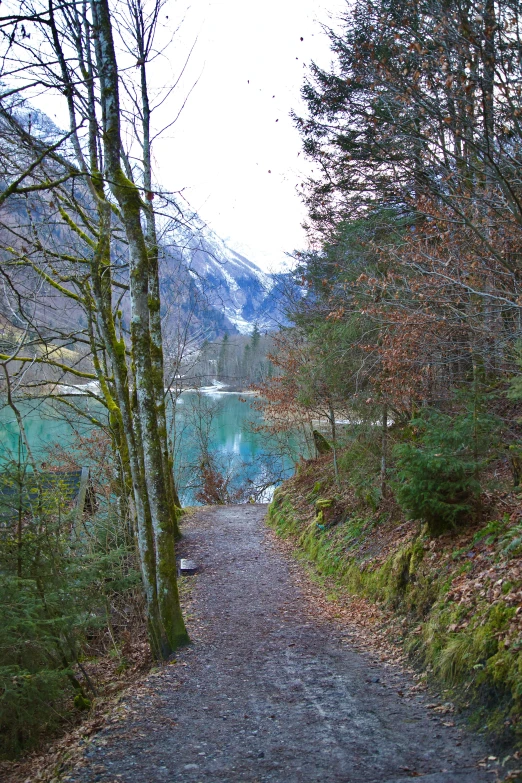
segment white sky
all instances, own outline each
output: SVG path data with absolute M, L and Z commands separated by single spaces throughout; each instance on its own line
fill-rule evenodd
M 165 191 L 182 191 L 191 208 L 230 246 L 267 271 L 276 271 L 289 261 L 284 254 L 306 247 L 306 236 L 301 226 L 307 215 L 296 188 L 312 169 L 301 153 L 301 140 L 289 114 L 304 112 L 300 91 L 311 60 L 326 68 L 331 62 L 330 44 L 321 24 L 337 27 L 339 18 L 352 0 L 173 0 L 165 0 L 156 41 L 165 51 L 148 66 L 149 95 L 160 101 L 179 78 L 179 84 L 153 115 L 155 130 L 170 125 L 185 102 L 178 120 L 157 139 L 154 146 L 155 178 Z M 46 92 L 31 99 L 59 125 L 67 128 L 68 117 L 63 96 Z M 134 63 L 120 47 L 118 61 L 131 78 L 139 76 Z M 193 46 L 186 70 L 182 69 Z
M 266 0 L 259 2 L 244 0 L 197 0 L 189 7 L 178 1 L 168 0 L 163 13 L 169 16 L 168 24 L 184 20 L 169 49 L 168 57 L 158 58 L 151 72 L 150 85 L 171 83 L 197 36 L 197 41 L 187 69 L 175 93 L 157 114 L 156 124 L 172 121 L 193 83 L 198 80 L 177 122 L 155 143 L 156 177 L 166 190 L 185 189 L 184 194 L 193 209 L 231 246 L 265 269 L 278 269 L 285 260 L 285 252 L 305 247 L 306 241 L 301 225 L 306 214 L 296 190 L 307 169 L 301 150 L 300 138 L 289 116 L 291 109 L 300 110 L 300 90 L 307 67 L 312 59 L 325 67 L 331 62 L 328 42 L 320 23 L 331 24 L 346 7 L 346 0 Z

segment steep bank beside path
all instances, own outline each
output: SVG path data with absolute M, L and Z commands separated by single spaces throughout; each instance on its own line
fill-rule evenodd
M 192 646 L 180 652 L 177 661 L 149 677 L 143 686 L 123 701 L 113 722 L 95 736 L 80 767 L 64 779 L 78 783 L 204 783 L 309 783 L 404 783 L 414 778 L 427 783 L 480 783 L 493 780 L 492 772 L 476 766 L 488 752 L 480 740 L 442 721 L 433 722 L 422 695 L 411 693 L 403 699 L 408 677 L 395 669 L 377 666 L 347 646 L 341 631 L 326 620 L 312 618 L 285 560 L 262 525 L 267 506 L 243 505 L 202 510 L 187 523 L 181 551 L 200 565 L 193 592 Z

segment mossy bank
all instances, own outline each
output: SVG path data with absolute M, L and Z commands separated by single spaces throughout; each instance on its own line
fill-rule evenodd
M 522 746 L 522 559 L 522 510 L 517 494 L 496 499 L 489 516 L 470 522 L 463 528 L 436 538 L 430 538 L 426 526 L 419 521 L 406 521 L 392 496 L 378 503 L 354 493 L 348 482 L 335 483 L 331 457 L 326 456 L 303 464 L 297 475 L 277 490 L 269 510 L 269 523 L 280 536 L 292 539 L 297 550 L 309 560 L 318 574 L 330 578 L 340 590 L 365 597 L 389 608 L 396 614 L 400 641 L 417 666 L 424 671 L 429 682 L 442 689 L 476 728 L 492 733 L 501 745 Z

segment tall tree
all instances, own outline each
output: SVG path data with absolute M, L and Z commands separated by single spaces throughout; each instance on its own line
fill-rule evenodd
M 178 600 L 174 543 L 177 525 L 175 489 L 171 480 L 164 414 L 163 363 L 157 280 L 157 244 L 148 199 L 143 200 L 122 145 L 121 112 L 118 69 L 113 38 L 113 24 L 108 2 L 40 6 L 23 2 L 3 19 L 3 28 L 12 30 L 6 41 L 4 64 L 20 57 L 25 67 L 16 71 L 20 77 L 46 83 L 65 96 L 70 120 L 69 147 L 64 147 L 60 164 L 85 184 L 81 197 L 56 193 L 61 219 L 87 245 L 88 279 L 73 275 L 59 284 L 51 274 L 45 277 L 50 286 L 66 283 L 66 296 L 71 284 L 79 287 L 94 326 L 89 342 L 103 341 L 103 360 L 95 363 L 95 371 L 110 411 L 120 457 L 132 484 L 138 537 L 153 649 L 158 656 L 166 657 L 187 638 Z M 129 262 L 128 283 L 131 307 L 131 347 L 118 332 L 118 281 L 115 276 L 113 231 L 123 228 Z M 39 166 L 49 155 L 41 153 L 42 144 L 10 113 L 20 137 L 28 138 Z M 22 19 L 37 32 L 32 41 L 18 32 Z M 145 159 L 150 153 L 150 137 L 143 144 Z M 55 184 L 48 179 L 43 185 L 49 192 Z M 146 100 L 146 80 L 141 95 Z M 15 195 L 20 183 L 11 190 Z
M 159 608 L 166 636 L 163 653 L 167 654 L 187 639 L 180 608 L 176 579 L 176 563 L 174 545 L 176 526 L 176 508 L 169 504 L 168 482 L 164 472 L 165 465 L 157 414 L 158 382 L 163 386 L 163 377 L 159 378 L 153 367 L 150 310 L 159 307 L 157 299 L 149 302 L 151 261 L 141 221 L 142 202 L 137 185 L 125 175 L 122 165 L 122 153 L 118 75 L 110 13 L 107 0 L 94 0 L 92 5 L 94 29 L 96 34 L 95 50 L 100 82 L 100 99 L 102 114 L 102 134 L 104 154 L 105 177 L 120 208 L 129 250 L 129 271 L 131 306 L 131 335 L 135 368 L 137 397 L 144 457 L 144 468 L 156 548 L 156 577 Z M 161 343 L 154 345 L 156 357 L 161 349 Z M 159 394 L 164 395 L 162 386 Z
M 518 3 L 507 0 L 498 3 L 451 0 L 425 0 L 413 3 L 372 0 L 345 13 L 343 33 L 330 35 L 336 62 L 329 72 L 314 66 L 303 91 L 309 112 L 297 120 L 306 152 L 316 162 L 318 175 L 307 182 L 304 191 L 309 210 L 310 230 L 331 248 L 337 246 L 341 275 L 323 275 L 325 289 L 330 293 L 330 317 L 341 317 L 355 294 L 361 308 L 384 327 L 379 347 L 384 386 L 395 382 L 395 401 L 407 408 L 415 395 L 437 395 L 441 377 L 451 377 L 479 361 L 494 369 L 506 358 L 517 335 L 522 270 L 519 165 L 522 105 L 521 24 Z M 371 220 L 386 215 L 384 235 L 370 237 L 364 252 L 374 258 L 355 284 L 351 278 L 349 254 L 339 240 L 340 226 L 362 219 Z
M 502 0 L 498 4 L 452 0 L 425 0 L 421 4 L 372 0 L 346 13 L 342 35 L 330 34 L 336 63 L 331 72 L 312 66 L 312 73 L 303 90 L 309 114 L 296 120 L 303 136 L 305 150 L 318 164 L 319 177 L 310 180 L 306 189 L 311 225 L 325 232 L 344 217 L 353 218 L 376 203 L 431 216 L 431 200 L 449 210 L 447 220 L 473 229 L 492 258 L 502 263 L 500 254 L 489 240 L 484 218 L 488 214 L 522 225 L 517 174 L 521 127 L 519 121 L 522 74 L 520 54 L 520 13 L 515 0 Z M 512 264 L 505 258 L 505 269 L 513 271 Z M 423 197 L 429 199 L 426 210 Z

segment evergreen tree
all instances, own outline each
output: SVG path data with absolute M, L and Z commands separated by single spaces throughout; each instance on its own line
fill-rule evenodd
M 250 341 L 250 361 L 251 365 L 249 377 L 249 383 L 257 382 L 262 378 L 263 363 L 260 348 L 261 335 L 257 323 L 255 323 L 254 326 Z
M 70 487 L 57 481 L 50 488 L 42 487 L 39 477 L 23 465 L 7 464 L 2 474 L 2 499 L 15 501 L 11 504 L 2 503 L 0 535 L 0 692 L 0 758 L 11 758 L 28 749 L 59 726 L 76 709 L 87 710 L 96 691 L 96 684 L 87 677 L 81 661 L 87 647 L 87 636 L 107 638 L 109 628 L 115 650 L 118 635 L 111 626 L 111 613 L 121 600 L 132 610 L 140 575 L 132 533 L 124 526 L 111 505 L 79 524 L 76 509 L 70 509 Z
M 483 214 L 489 210 L 522 227 L 522 217 L 517 194 L 522 130 L 518 120 L 522 97 L 519 86 L 522 76 L 522 20 L 515 0 L 457 2 L 442 0 L 425 0 L 422 4 L 371 0 L 347 12 L 342 35 L 330 34 L 336 62 L 330 72 L 312 65 L 312 75 L 302 90 L 309 113 L 295 119 L 303 138 L 305 152 L 316 162 L 320 176 L 309 180 L 305 189 L 311 226 L 327 238 L 343 219 L 355 219 L 364 212 L 382 205 L 432 218 L 432 200 L 448 209 L 453 225 L 472 225 L 484 244 L 484 249 L 509 271 L 513 261 L 495 249 L 482 225 Z M 471 199 L 474 207 L 468 211 L 465 206 Z
M 225 376 L 229 374 L 228 362 L 229 356 L 229 338 L 228 333 L 225 333 L 222 340 L 219 353 L 217 369 L 218 380 L 224 380 Z
M 241 372 L 242 378 L 244 383 L 248 383 L 250 379 L 251 365 L 252 354 L 251 345 L 247 343 L 244 348 L 242 361 Z

